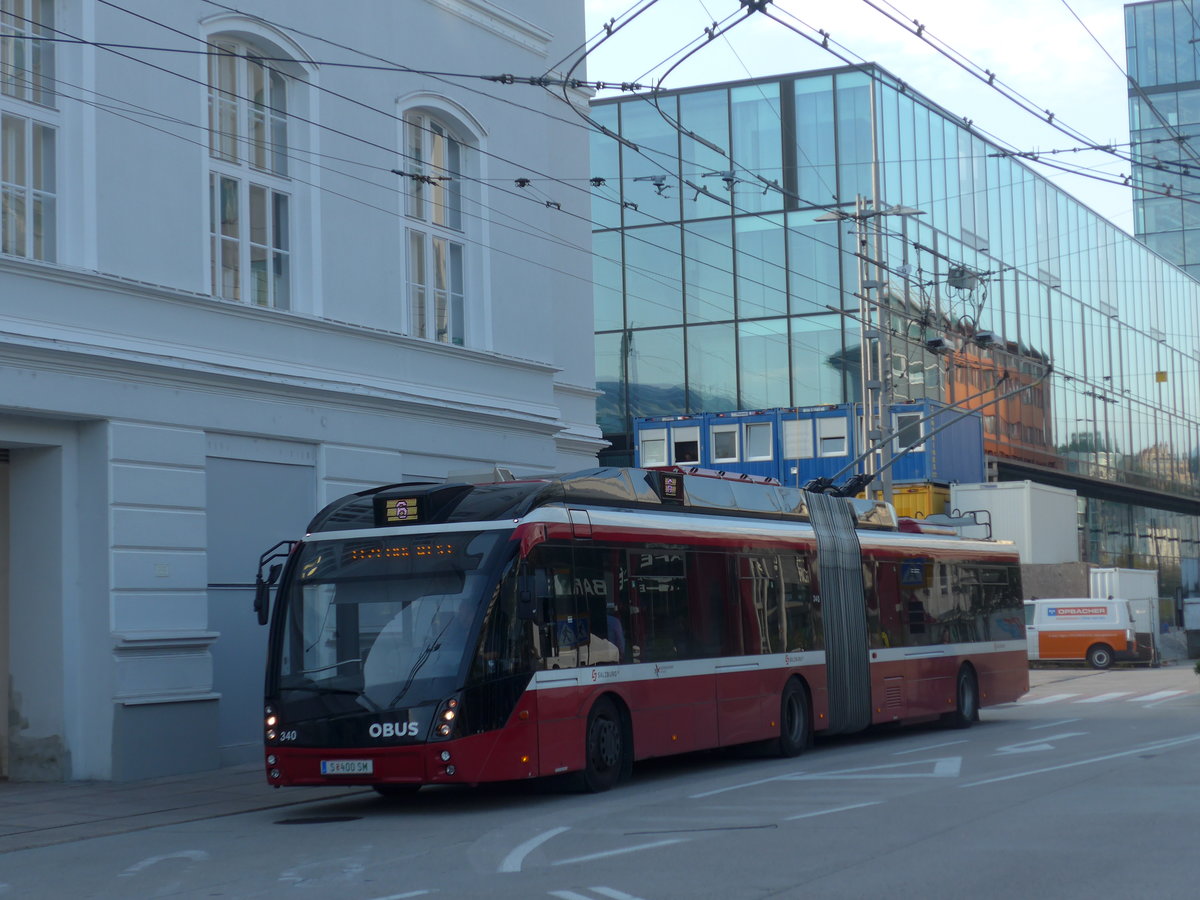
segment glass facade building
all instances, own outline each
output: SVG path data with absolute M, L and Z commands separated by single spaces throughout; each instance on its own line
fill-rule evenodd
M 999 479 L 1027 479 L 1077 490 L 1083 559 L 1105 566 L 1159 567 L 1162 591 L 1200 591 L 1200 481 L 1196 474 L 1200 441 L 1200 284 L 927 99 L 876 66 L 861 66 L 594 101 L 592 151 L 598 416 L 609 447 L 603 462 L 631 463 L 634 417 L 855 402 L 882 382 L 894 400 L 931 398 L 982 410 L 989 463 Z M 997 402 L 998 395 L 1021 383 L 1030 390 Z
M 1125 6 L 1127 70 L 1130 80 L 1129 107 L 1136 235 L 1160 255 L 1200 278 L 1200 66 L 1196 46 L 1200 32 L 1192 0 L 1156 0 Z

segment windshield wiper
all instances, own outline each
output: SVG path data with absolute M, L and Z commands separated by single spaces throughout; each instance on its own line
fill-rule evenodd
M 441 637 L 453 622 L 451 618 L 441 629 L 433 639 L 422 651 L 414 663 L 401 689 L 388 705 L 386 709 L 393 709 L 405 695 L 413 683 L 418 672 L 435 650 L 439 649 Z
M 325 671 L 349 663 L 359 663 L 360 665 L 364 662 L 362 658 L 351 658 L 337 661 L 321 667 L 299 670 L 296 674 L 308 674 Z
M 302 691 L 320 694 L 345 694 L 357 696 L 362 692 L 357 689 L 315 685 L 294 685 L 292 686 L 280 684 L 280 690 L 289 691 Z

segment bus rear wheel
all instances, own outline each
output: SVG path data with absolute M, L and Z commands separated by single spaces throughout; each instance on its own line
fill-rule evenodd
M 970 668 L 963 666 L 959 671 L 956 682 L 956 709 L 951 713 L 946 714 L 943 718 L 947 726 L 954 728 L 969 728 L 979 717 L 979 695 L 978 686 L 975 675 Z
M 1096 644 L 1089 648 L 1087 655 L 1087 661 L 1092 668 L 1099 669 L 1106 669 L 1110 667 L 1113 660 L 1113 651 L 1107 645 L 1101 644 Z
M 588 792 L 596 793 L 609 790 L 616 785 L 627 766 L 628 749 L 620 713 L 612 700 L 602 696 L 593 706 L 589 714 L 585 736 L 585 766 L 580 778 L 582 788 Z
M 781 696 L 780 725 L 780 736 L 778 740 L 778 754 L 784 757 L 795 757 L 804 751 L 811 742 L 810 716 L 807 695 L 803 687 L 794 680 L 789 680 Z

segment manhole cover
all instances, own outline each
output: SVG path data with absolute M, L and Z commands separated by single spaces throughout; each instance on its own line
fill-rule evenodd
M 361 816 L 307 816 L 305 817 L 296 817 L 277 820 L 274 824 L 287 825 L 299 825 L 322 824 L 345 822 L 358 820 L 362 818 Z

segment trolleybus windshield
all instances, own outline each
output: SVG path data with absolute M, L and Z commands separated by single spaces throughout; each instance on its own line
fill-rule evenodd
M 481 601 L 494 581 L 496 551 L 506 543 L 500 530 L 480 532 L 429 533 L 317 541 L 305 544 L 295 564 L 294 577 L 284 599 L 286 606 L 277 681 L 286 702 L 309 706 L 314 716 L 332 711 L 373 710 L 420 705 L 453 689 L 476 638 Z

